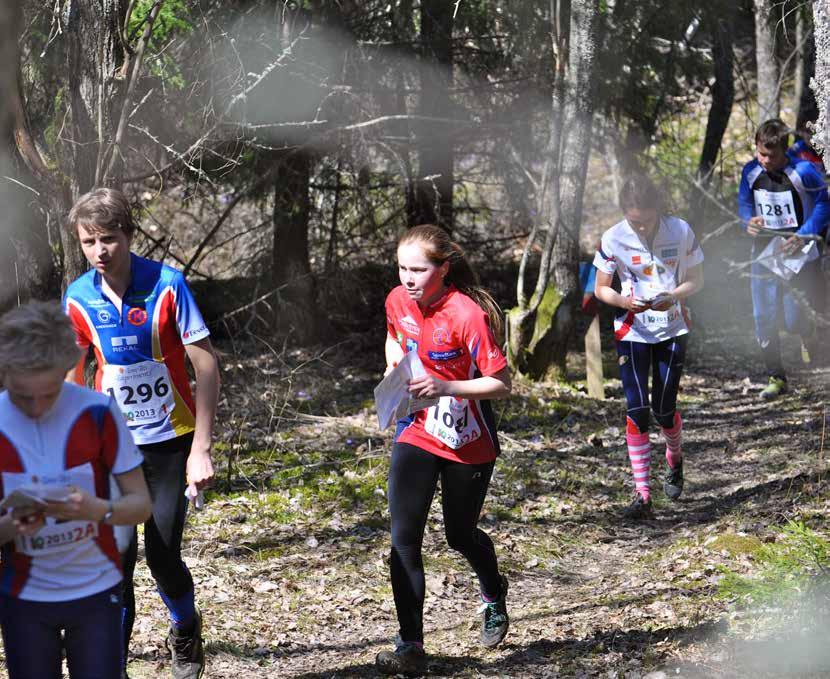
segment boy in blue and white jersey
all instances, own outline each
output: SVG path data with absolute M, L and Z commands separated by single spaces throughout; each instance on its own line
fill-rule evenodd
M 756 260 L 768 242 L 756 240 L 762 229 L 777 231 L 784 235 L 793 234 L 824 237 L 830 217 L 830 201 L 823 178 L 812 162 L 796 161 L 787 156 L 789 129 L 780 119 L 765 121 L 755 135 L 756 157 L 744 166 L 738 195 L 739 215 L 748 234 L 754 238 L 752 258 Z M 754 261 L 751 268 L 751 290 L 756 334 L 769 380 L 761 395 L 765 399 L 774 398 L 787 391 L 787 380 L 781 358 L 778 316 L 783 316 L 785 330 L 799 334 L 815 359 L 819 344 L 815 340 L 815 326 L 806 310 L 799 302 L 799 298 L 804 298 L 812 309 L 820 311 L 823 305 L 822 282 L 818 261 L 809 262 L 788 282 L 773 274 L 761 263 Z M 792 254 L 805 245 L 805 240 L 792 235 L 786 241 L 785 250 Z

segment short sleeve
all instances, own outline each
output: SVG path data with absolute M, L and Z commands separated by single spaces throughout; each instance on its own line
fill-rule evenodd
M 79 303 L 69 296 L 65 296 L 63 302 L 64 310 L 70 320 L 76 336 L 76 342 L 79 347 L 86 350 L 93 343 L 88 317 Z
M 593 265 L 601 272 L 609 274 L 614 274 L 617 270 L 617 263 L 611 248 L 611 239 L 607 231 L 603 236 L 599 247 L 595 254 Z
M 686 269 L 691 268 L 700 264 L 704 261 L 704 254 L 691 228 L 687 226 L 686 239 L 686 247 L 685 251 L 686 259 Z
M 142 464 L 143 456 L 138 449 L 114 398 L 110 397 L 108 405 L 108 413 L 105 423 L 105 433 L 104 438 L 105 442 L 105 458 L 112 474 L 116 475 L 128 472 Z
M 174 280 L 174 285 L 176 304 L 176 319 L 179 332 L 184 345 L 194 343 L 209 336 L 209 331 L 182 273 L 177 273 Z
M 493 333 L 488 316 L 481 308 L 468 320 L 465 340 L 471 355 L 480 373 L 485 376 L 492 376 L 499 372 L 507 366 L 507 362 Z
M 393 299 L 394 291 L 388 294 L 385 302 L 386 320 L 387 334 L 395 339 L 397 331 L 394 324 L 394 301 Z

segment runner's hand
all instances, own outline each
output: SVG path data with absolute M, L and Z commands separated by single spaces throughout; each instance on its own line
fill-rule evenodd
M 83 520 L 100 521 L 108 509 L 108 501 L 93 496 L 83 489 L 73 486 L 67 500 L 61 502 L 53 501 L 46 501 L 45 515 L 62 520 Z
M 650 308 L 650 304 L 644 300 L 631 296 L 623 298 L 624 304 L 623 308 L 636 313 L 640 313 Z
M 450 395 L 447 390 L 447 382 L 431 375 L 425 375 L 412 379 L 409 383 L 409 393 L 418 398 L 435 398 L 443 396 Z
M 33 511 L 29 509 L 15 509 L 12 513 L 12 519 L 18 534 L 30 537 L 34 535 L 43 527 L 45 520 L 45 514 L 41 511 Z
M 651 308 L 656 311 L 666 311 L 672 307 L 676 302 L 676 298 L 670 293 L 664 292 L 661 293 L 652 301 Z
M 760 229 L 764 227 L 765 223 L 763 217 L 759 216 L 754 216 L 748 221 L 747 228 L 747 232 L 750 236 L 755 237 L 760 233 Z
M 201 490 L 211 485 L 214 479 L 215 474 L 209 449 L 197 448 L 194 443 L 187 460 L 186 471 L 188 485 L 195 485 L 197 490 Z
M 802 240 L 796 236 L 794 234 L 784 242 L 781 249 L 784 254 L 790 255 L 794 254 L 800 250 L 803 245 Z

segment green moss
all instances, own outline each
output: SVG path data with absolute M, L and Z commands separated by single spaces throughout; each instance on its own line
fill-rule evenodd
M 710 549 L 714 550 L 725 551 L 732 557 L 743 555 L 754 555 L 762 548 L 763 544 L 757 537 L 751 536 L 743 536 L 732 533 L 725 533 L 718 536 L 713 542 L 708 545 Z
M 537 344 L 551 327 L 555 315 L 562 301 L 562 297 L 555 285 L 549 284 L 545 291 L 537 311 L 534 327 L 534 333 L 527 351 L 533 352 Z

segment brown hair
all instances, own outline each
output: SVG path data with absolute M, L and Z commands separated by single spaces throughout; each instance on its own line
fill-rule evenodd
M 428 223 L 410 228 L 400 239 L 398 245 L 414 243 L 421 245 L 427 258 L 437 265 L 449 262 L 449 269 L 444 282 L 453 285 L 460 291 L 471 298 L 488 316 L 494 334 L 500 341 L 503 330 L 502 312 L 493 297 L 480 285 L 478 276 L 472 268 L 460 246 L 451 240 L 447 232 L 441 228 Z
M 789 146 L 789 142 L 790 128 L 781 120 L 776 118 L 765 121 L 761 124 L 757 130 L 755 136 L 755 144 L 769 148 L 773 148 L 778 147 L 785 151 Z
M 45 371 L 56 369 L 66 372 L 76 365 L 82 353 L 76 342 L 76 335 L 68 317 L 57 302 L 33 301 L 8 311 L 0 319 L 0 374 L 4 375 L 10 371 L 18 372 Z
M 619 207 L 623 213 L 633 208 L 640 209 L 653 209 L 660 213 L 665 212 L 665 207 L 663 197 L 654 182 L 646 175 L 640 172 L 635 172 L 625 179 L 620 189 L 619 196 Z
M 136 229 L 136 225 L 129 202 L 124 194 L 119 190 L 108 188 L 97 188 L 83 195 L 78 199 L 70 211 L 67 220 L 67 227 L 74 232 L 80 226 L 92 232 L 99 232 L 120 229 L 126 236 L 131 237 Z

